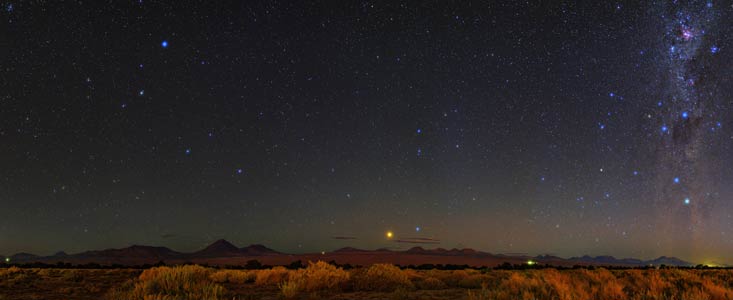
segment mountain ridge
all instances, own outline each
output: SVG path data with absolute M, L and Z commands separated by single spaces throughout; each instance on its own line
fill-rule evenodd
M 188 253 L 176 251 L 166 247 L 157 246 L 135 245 L 122 248 L 84 251 L 79 253 L 70 254 L 60 251 L 50 256 L 40 256 L 28 253 L 18 253 L 8 257 L 12 263 L 29 263 L 33 262 L 54 263 L 60 262 L 81 264 L 86 263 L 136 265 L 156 263 L 162 261 L 173 263 L 182 263 L 189 262 L 216 265 L 231 265 L 244 264 L 250 260 L 259 260 L 268 265 L 285 265 L 295 260 L 308 261 L 321 260 L 363 265 L 375 263 L 390 263 L 404 265 L 437 264 L 447 264 L 481 266 L 496 266 L 504 263 L 517 264 L 524 264 L 531 260 L 539 264 L 558 266 L 591 265 L 600 266 L 625 266 L 630 267 L 666 265 L 671 266 L 690 266 L 694 264 L 675 257 L 662 256 L 648 260 L 632 258 L 617 258 L 608 255 L 594 256 L 587 255 L 576 257 L 565 258 L 549 255 L 536 255 L 538 256 L 493 254 L 468 248 L 453 248 L 449 250 L 442 248 L 427 249 L 418 246 L 405 250 L 398 250 L 383 248 L 372 250 L 367 250 L 350 247 L 344 247 L 330 252 L 295 254 L 282 253 L 260 244 L 254 244 L 240 248 L 224 239 L 218 239 L 200 250 Z

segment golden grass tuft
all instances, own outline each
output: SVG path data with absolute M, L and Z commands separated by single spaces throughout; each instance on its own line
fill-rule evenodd
M 199 266 L 181 266 L 179 267 L 158 267 L 146 270 L 139 276 L 137 280 L 126 284 L 121 288 L 112 290 L 107 296 L 107 300 L 211 300 L 220 300 L 225 299 L 226 290 L 221 286 L 213 282 L 209 279 L 212 270 Z
M 288 279 L 290 271 L 284 267 L 278 266 L 279 267 L 274 267 L 270 269 L 260 270 L 256 271 L 255 284 L 258 285 L 278 285 Z
M 407 273 L 395 266 L 390 264 L 375 264 L 354 274 L 354 280 L 353 284 L 355 289 L 365 291 L 377 291 L 388 292 L 396 290 L 400 288 L 407 289 L 411 289 L 414 287 Z
M 214 272 L 208 277 L 214 282 L 219 283 L 227 283 L 242 284 L 254 282 L 256 278 L 256 271 L 240 270 L 218 270 Z
M 291 272 L 288 280 L 279 286 L 282 293 L 286 298 L 292 298 L 301 292 L 307 292 L 311 293 L 320 292 L 339 292 L 346 285 L 350 278 L 350 273 L 342 269 L 322 261 L 315 262 L 317 263 L 310 262 L 307 268 Z

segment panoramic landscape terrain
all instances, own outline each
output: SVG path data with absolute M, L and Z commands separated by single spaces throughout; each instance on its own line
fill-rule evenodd
M 584 1 L 224 0 L 140 0 L 118 1 L 0 0 L 0 181 L 0 300 L 317 300 L 384 299 L 393 300 L 733 300 L 733 107 L 733 4 L 717 0 Z

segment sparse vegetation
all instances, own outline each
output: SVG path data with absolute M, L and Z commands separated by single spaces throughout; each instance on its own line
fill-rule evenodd
M 324 262 L 316 262 L 299 269 L 288 269 L 281 267 L 258 270 L 217 269 L 198 266 L 155 267 L 143 271 L 130 269 L 68 269 L 0 268 L 0 299 L 106 299 L 110 300 L 227 299 L 392 299 L 465 299 L 471 300 L 548 299 L 564 300 L 575 299 L 687 300 L 710 299 L 733 299 L 733 269 L 606 269 L 602 268 L 499 270 L 425 270 L 401 269 L 393 265 L 381 264 L 347 270 Z

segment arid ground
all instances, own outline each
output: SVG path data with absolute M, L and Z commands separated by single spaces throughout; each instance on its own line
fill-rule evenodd
M 300 269 L 288 269 L 281 267 L 259 270 L 216 269 L 193 265 L 170 267 L 156 267 L 143 270 L 131 269 L 66 269 L 13 267 L 0 269 L 0 299 L 45 299 L 50 300 L 73 299 L 144 300 L 173 299 L 435 299 L 568 299 L 674 299 L 697 300 L 733 299 L 733 269 L 697 269 L 687 268 L 647 269 L 557 269 L 551 268 L 515 270 L 424 270 L 402 269 L 386 264 L 379 264 L 364 268 L 344 269 L 320 261 Z

